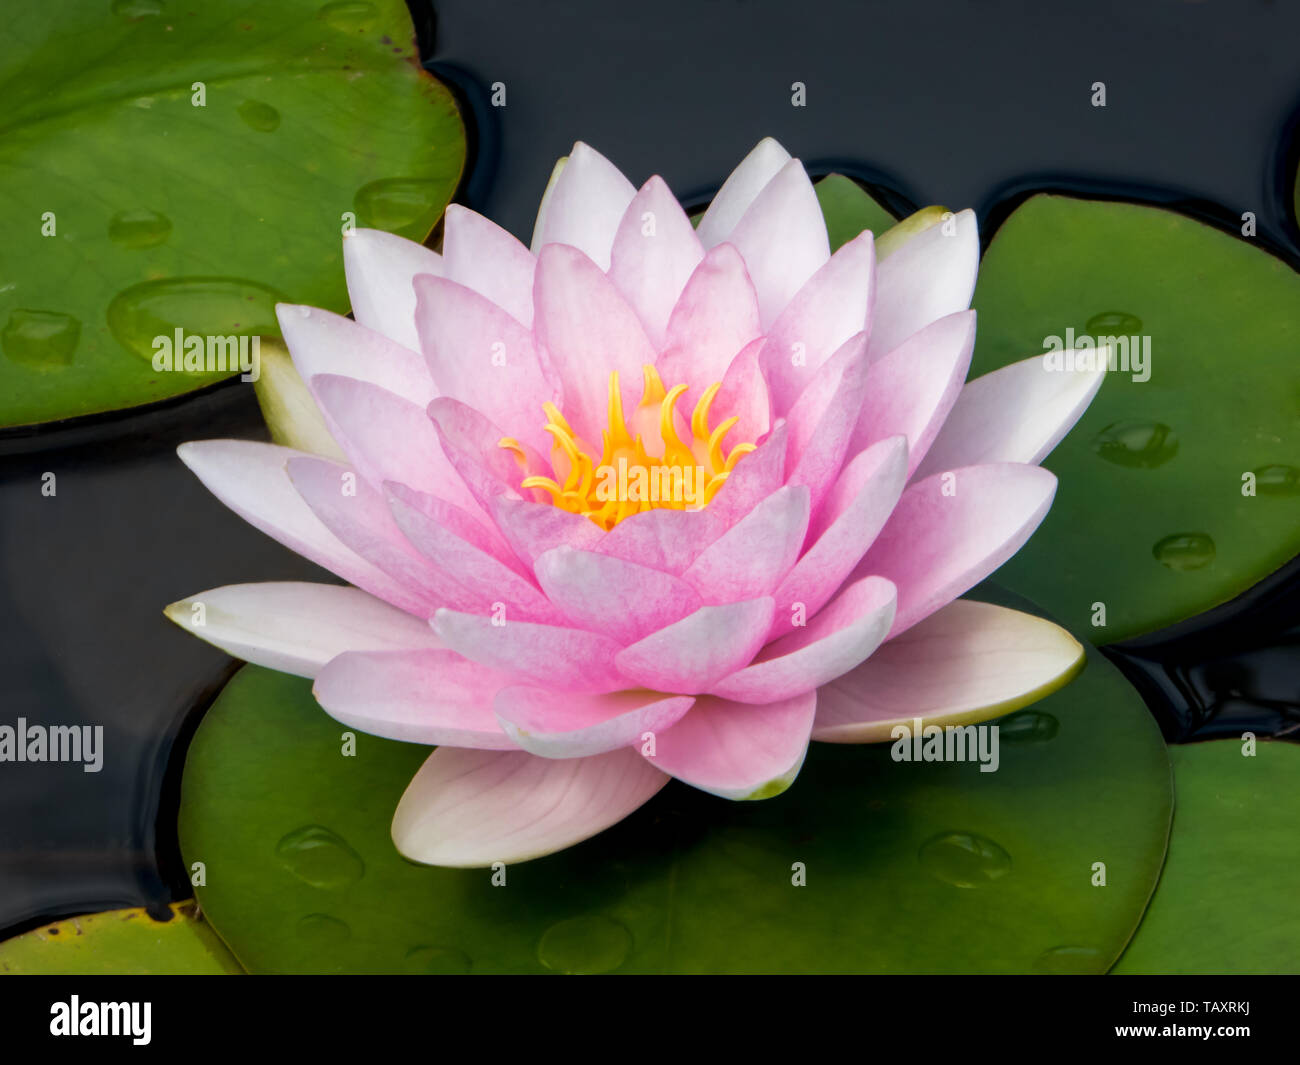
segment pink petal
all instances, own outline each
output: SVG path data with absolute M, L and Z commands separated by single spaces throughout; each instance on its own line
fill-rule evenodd
M 881 645 L 893 621 L 897 593 L 891 582 L 877 577 L 866 577 L 845 586 L 838 595 L 812 618 L 811 623 L 768 645 L 753 663 L 722 680 L 711 689 L 715 695 L 743 703 L 765 703 L 793 697 L 811 691 L 858 666 Z
M 699 554 L 682 576 L 712 605 L 768 596 L 796 562 L 807 531 L 809 518 L 809 491 L 804 485 L 780 488 L 760 503 Z
M 939 318 L 968 308 L 974 291 L 979 255 L 978 229 L 973 212 L 965 209 L 948 222 L 940 222 L 913 237 L 879 263 L 877 273 L 877 293 L 871 340 L 873 358 L 888 353 L 913 334 Z
M 742 161 L 726 180 L 701 219 L 697 232 L 704 247 L 711 248 L 727 240 L 735 227 L 760 193 L 791 159 L 790 154 L 776 141 L 769 137 L 763 139 Z
M 895 435 L 854 456 L 830 490 L 805 542 L 810 544 L 773 594 L 777 606 L 773 637 L 793 630 L 795 617 L 807 619 L 819 611 L 852 572 L 883 527 L 897 503 L 906 483 L 907 450 L 905 437 Z
M 440 609 L 433 618 L 434 630 L 447 646 L 467 658 L 490 668 L 510 674 L 518 682 L 575 692 L 604 692 L 625 689 L 628 684 L 615 668 L 614 660 L 620 646 L 607 636 L 583 630 L 515 620 L 506 609 L 500 608 L 490 617 Z
M 849 449 L 855 452 L 887 437 L 901 433 L 908 438 L 909 476 L 919 465 L 956 400 L 966 376 L 975 339 L 975 311 L 962 311 L 941 318 L 920 330 L 870 366 L 864 399 Z
M 414 277 L 420 274 L 443 274 L 443 265 L 441 256 L 417 243 L 379 230 L 355 229 L 344 234 L 343 255 L 347 284 L 354 317 L 359 324 L 383 335 L 408 349 L 420 351 L 414 322 L 415 296 L 412 284 Z
M 814 512 L 842 468 L 865 396 L 868 378 L 867 338 L 865 333 L 859 333 L 844 344 L 818 371 L 790 411 L 787 423 L 790 433 L 790 444 L 787 459 L 787 483 L 809 486 Z
M 472 610 L 482 604 L 482 598 L 472 596 L 449 574 L 416 551 L 394 522 L 382 493 L 359 478 L 350 468 L 319 458 L 296 458 L 289 461 L 287 469 L 295 488 L 319 519 L 340 541 L 387 573 L 420 602 L 420 616 L 428 618 L 440 605 Z
M 690 694 L 704 691 L 751 660 L 763 644 L 772 619 L 772 599 L 766 598 L 705 607 L 627 647 L 618 653 L 615 662 L 621 673 L 636 683 L 652 690 Z
M 568 621 L 581 627 L 608 634 L 621 643 L 631 643 L 686 616 L 704 605 L 699 595 L 686 581 L 659 570 L 598 553 L 559 546 L 538 558 L 536 575 L 549 600 L 566 615 Z
M 427 413 L 443 453 L 477 505 L 465 508 L 477 517 L 481 509 L 485 513 L 490 510 L 493 500 L 501 495 L 516 497 L 527 491 L 520 488 L 524 474 L 515 456 L 498 445 L 506 434 L 483 414 L 458 400 L 440 396 L 429 405 Z M 525 442 L 521 442 L 529 469 L 543 468 L 544 460 Z
M 968 590 L 1010 558 L 1026 541 L 1046 515 L 1055 492 L 1056 478 L 1044 468 L 1007 463 L 966 467 L 914 482 L 903 494 L 889 521 L 855 571 L 855 576 L 877 574 L 892 580 L 899 589 L 899 605 L 890 637 L 896 636 Z
M 912 727 L 915 717 L 928 724 L 962 725 L 997 717 L 1036 701 L 1065 683 L 1083 664 L 1083 648 L 1068 632 L 1047 621 L 1003 607 L 957 599 L 880 648 L 865 663 L 819 690 L 814 739 L 832 742 L 876 742 L 890 738 L 892 728 L 900 722 Z
M 666 508 L 658 508 L 632 515 L 620 522 L 595 544 L 594 549 L 600 553 L 658 569 L 670 574 L 681 575 L 704 547 L 719 535 L 723 528 L 714 512 L 714 503 L 700 511 L 682 511 Z
M 786 790 L 803 765 L 816 707 L 816 692 L 808 692 L 786 700 L 757 706 L 732 702 L 712 696 L 700 698 L 690 712 L 670 729 L 656 736 L 656 754 L 647 761 L 680 780 L 702 790 L 732 800 L 771 798 Z
M 728 238 L 743 255 L 758 296 L 762 329 L 768 330 L 800 289 L 829 259 L 830 251 L 823 215 L 813 187 L 801 163 L 792 158 L 755 199 Z
M 463 285 L 443 278 L 424 276 L 416 280 L 416 324 L 433 379 L 441 396 L 453 398 L 482 413 L 496 425 L 543 453 L 550 451 L 552 439 L 542 428 L 546 422 L 545 403 L 562 403 L 558 379 L 535 345 L 532 332 L 491 301 Z
M 202 592 L 168 606 L 165 612 L 172 621 L 229 654 L 264 667 L 311 678 L 334 657 L 347 651 L 436 650 L 441 644 L 425 622 L 353 587 L 295 582 L 272 582 L 226 586 Z
M 531 326 L 533 317 L 532 296 L 536 261 L 532 254 L 512 235 L 483 216 L 458 204 L 450 204 L 444 216 L 443 260 L 444 276 L 469 288 L 492 302 L 525 326 Z
M 727 438 L 728 443 L 757 442 L 769 432 L 773 423 L 773 410 L 770 392 L 758 358 L 766 339 L 759 337 L 742 349 L 729 364 L 722 379 L 722 386 L 716 396 L 711 410 L 720 416 L 712 420 L 717 421 L 735 416 L 739 419 Z
M 330 312 L 305 306 L 278 304 L 276 310 L 281 329 L 299 375 L 308 382 L 317 374 L 340 375 L 368 382 L 421 406 L 426 406 L 435 394 L 434 384 L 424 360 L 419 354 L 351 320 Z
M 666 328 L 665 349 L 656 366 L 667 389 L 684 382 L 691 386 L 679 404 L 688 414 L 710 384 L 722 380 L 727 369 L 742 349 L 760 334 L 757 298 L 741 255 L 731 244 L 723 244 L 712 249 L 693 272 L 672 312 Z
M 841 247 L 800 289 L 773 325 L 760 358 L 772 396 L 774 411 L 784 417 L 819 369 L 848 339 L 868 329 L 875 292 L 876 259 L 872 234 L 868 230 Z
M 543 245 L 554 243 L 568 245 L 581 251 L 603 271 L 609 270 L 611 250 L 616 230 L 637 191 L 624 175 L 603 156 L 580 141 L 575 145 L 545 201 L 543 215 L 539 215 L 539 232 L 535 239 L 533 251 L 541 257 Z
M 609 276 L 636 311 L 651 343 L 657 349 L 662 348 L 670 314 L 683 288 L 705 254 L 688 217 L 661 177 L 650 178 L 629 205 L 614 238 Z
M 499 691 L 493 706 L 506 732 L 525 750 L 545 758 L 585 757 L 644 743 L 647 732 L 654 734 L 670 727 L 688 711 L 695 701 L 691 696 L 665 696 L 659 693 L 629 691 L 598 695 L 579 695 L 555 692 L 544 688 L 519 686 Z
M 344 653 L 330 661 L 319 674 L 312 691 L 319 703 L 336 721 L 366 733 L 399 741 L 493 750 L 516 749 L 516 744 L 505 734 L 492 711 L 493 697 L 508 681 L 504 677 L 445 650 Z
M 352 584 L 412 614 L 427 616 L 422 597 L 409 591 L 401 583 L 345 545 L 320 520 L 294 487 L 285 468 L 288 461 L 295 458 L 313 458 L 305 453 L 260 442 L 229 440 L 187 442 L 176 449 L 180 458 L 218 499 L 249 523 L 298 554 L 322 566 Z
M 1001 462 L 1040 463 L 1060 442 L 1091 403 L 1105 376 L 1105 362 L 1096 370 L 1066 371 L 1051 370 L 1044 356 L 1034 356 L 971 380 L 964 386 L 918 472 L 923 477 L 953 466 Z
M 477 504 L 441 447 L 434 427 L 425 410 L 379 387 L 348 378 L 325 374 L 313 377 L 310 387 L 326 418 L 330 430 L 362 477 L 377 487 L 386 481 L 399 482 L 473 510 Z
M 760 502 L 784 485 L 788 453 L 788 428 L 784 422 L 779 422 L 767 438 L 751 453 L 740 458 L 735 467 L 704 512 L 719 520 L 722 529 L 727 528 L 753 509 Z M 697 552 L 707 544 L 701 544 Z
M 550 854 L 578 843 L 617 823 L 653 797 L 668 779 L 629 748 L 587 758 L 563 760 L 543 759 L 521 752 L 489 752 L 440 747 L 430 755 L 402 796 L 393 820 L 392 833 L 396 848 L 408 859 L 426 864 L 455 867 L 487 867 L 495 862 L 516 863 Z
M 492 543 L 472 530 L 473 518 L 441 501 L 394 483 L 384 487 L 393 517 L 404 535 L 421 554 L 449 574 L 470 593 L 476 610 L 486 612 L 499 602 L 509 618 L 543 622 L 559 621 L 561 616 L 531 580 L 517 571 L 492 552 Z
M 566 546 L 587 550 L 594 549 L 604 535 L 603 531 L 586 517 L 568 512 L 552 505 L 500 495 L 491 500 L 489 511 L 498 528 L 519 559 L 531 568 L 543 553 L 557 547 Z
M 629 416 L 640 400 L 644 365 L 654 365 L 655 353 L 634 311 L 597 265 L 579 250 L 565 245 L 545 245 L 539 257 L 535 288 L 536 334 L 548 351 L 562 384 L 565 403 L 564 414 L 578 435 L 598 450 L 602 431 L 607 425 L 610 373 L 618 371 L 624 412 Z

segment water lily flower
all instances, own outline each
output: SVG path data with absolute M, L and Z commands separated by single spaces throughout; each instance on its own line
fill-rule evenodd
M 320 706 L 348 728 L 435 747 L 400 800 L 391 829 L 397 848 L 412 860 L 455 867 L 538 858 L 592 836 L 632 813 L 672 778 L 730 800 L 771 798 L 794 782 L 811 740 L 848 743 L 888 740 L 896 723 L 963 724 L 999 716 L 1062 683 L 1082 661 L 1080 644 L 1054 624 L 1002 607 L 957 599 L 1017 551 L 1048 512 L 1057 481 L 1039 465 L 1093 398 L 1101 372 L 1049 372 L 1039 355 L 965 383 L 976 331 L 971 302 L 980 251 L 973 213 L 923 212 L 877 244 L 867 231 L 831 253 L 819 201 L 802 164 L 769 138 L 742 160 L 695 226 L 659 176 L 636 188 L 605 157 L 581 143 L 559 164 L 542 201 L 531 249 L 474 211 L 448 208 L 442 254 L 383 232 L 358 230 L 345 237 L 345 267 L 355 321 L 308 307 L 278 307 L 291 362 L 264 365 L 278 436 L 296 447 L 236 440 L 184 443 L 179 455 L 216 496 L 252 524 L 348 583 L 254 583 L 213 589 L 167 608 L 174 621 L 246 661 L 312 678 Z

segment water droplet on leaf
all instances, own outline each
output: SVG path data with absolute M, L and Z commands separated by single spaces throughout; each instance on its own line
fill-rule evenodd
M 1117 465 L 1133 468 L 1151 469 L 1162 465 L 1174 457 L 1178 450 L 1179 442 L 1177 435 L 1170 427 L 1160 422 L 1132 420 L 1113 423 L 1097 434 L 1092 443 L 1094 452 L 1107 461 Z
M 297 877 L 308 884 L 323 889 L 339 889 L 357 881 L 364 875 L 365 868 L 362 859 L 340 836 L 323 826 L 309 824 L 286 835 L 276 845 L 276 855 L 284 866 Z
M 1163 564 L 1173 570 L 1184 571 L 1199 569 L 1208 565 L 1215 559 L 1216 549 L 1214 542 L 1208 535 L 1200 533 L 1181 533 L 1164 537 L 1153 546 L 1152 552 L 1154 557 Z
M 936 878 L 960 888 L 975 888 L 984 886 L 1008 874 L 1012 866 L 1011 856 L 995 842 L 977 834 L 966 832 L 949 832 L 933 838 L 920 848 L 919 857 L 922 866 Z
M 538 959 L 547 968 L 567 974 L 599 974 L 612 971 L 623 963 L 632 945 L 632 935 L 623 924 L 609 917 L 597 915 L 580 917 L 562 921 L 552 926 L 541 938 L 538 948 Z
M 263 102 L 255 100 L 246 100 L 236 109 L 239 115 L 246 125 L 259 132 L 272 132 L 279 127 L 281 120 L 280 114 L 276 108 Z
M 50 311 L 14 309 L 0 334 L 0 346 L 8 358 L 29 367 L 39 369 L 59 368 L 70 364 L 79 341 L 81 330 L 81 322 L 68 314 Z
M 172 223 L 166 216 L 148 209 L 119 211 L 109 222 L 108 233 L 110 240 L 122 247 L 130 249 L 140 249 L 159 245 L 167 240 L 172 230 Z

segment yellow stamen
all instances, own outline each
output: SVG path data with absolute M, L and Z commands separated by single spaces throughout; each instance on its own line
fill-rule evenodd
M 602 433 L 599 461 L 553 403 L 543 405 L 546 422 L 542 429 L 552 437 L 549 472 L 530 470 L 528 454 L 516 438 L 503 437 L 498 445 L 510 451 L 525 473 L 521 488 L 541 490 L 555 507 L 584 516 L 608 531 L 630 515 L 658 508 L 700 509 L 714 498 L 742 457 L 755 449 L 755 443 L 742 442 L 725 451 L 723 441 L 740 419 L 732 416 L 711 430 L 709 423 L 710 409 L 721 388 L 720 381 L 709 386 L 698 400 L 689 420 L 690 441 L 681 439 L 676 405 L 690 387 L 680 383 L 667 390 L 654 366 L 644 365 L 642 398 L 633 415 L 635 435 L 626 421 L 617 371 L 610 376 L 607 427 Z M 657 448 L 662 444 L 663 456 L 650 455 L 646 446 Z

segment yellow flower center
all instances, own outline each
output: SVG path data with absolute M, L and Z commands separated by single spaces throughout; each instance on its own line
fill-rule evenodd
M 754 443 L 737 443 L 724 453 L 723 439 L 739 420 L 735 416 L 710 429 L 708 411 L 722 384 L 713 383 L 700 398 L 689 421 L 689 441 L 684 443 L 679 433 L 676 405 L 689 386 L 681 383 L 666 391 L 654 366 L 645 365 L 642 399 L 632 417 L 631 431 L 624 416 L 617 372 L 610 374 L 608 428 L 602 431 L 603 447 L 598 462 L 553 403 L 543 406 L 548 421 L 544 428 L 553 438 L 550 459 L 552 477 L 530 470 L 525 450 L 515 438 L 503 437 L 498 446 L 511 451 L 526 474 L 521 487 L 543 489 L 553 505 L 588 518 L 607 531 L 630 515 L 657 508 L 700 509 L 714 497 L 739 460 L 756 448 Z M 652 456 L 647 447 L 663 453 Z

